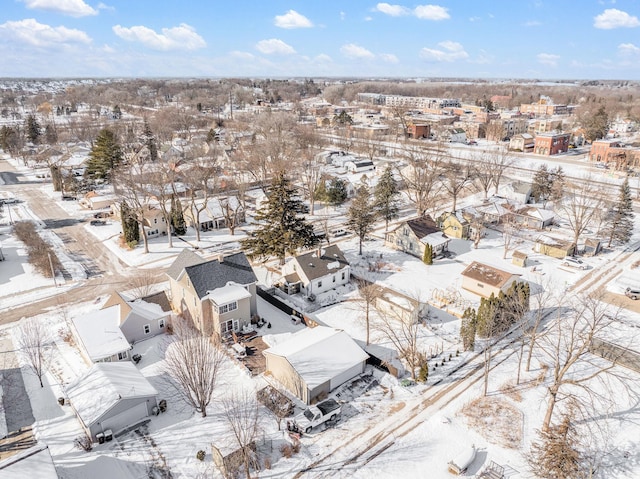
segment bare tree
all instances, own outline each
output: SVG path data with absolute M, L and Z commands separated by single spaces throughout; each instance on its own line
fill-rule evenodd
M 504 174 L 509 167 L 511 167 L 514 162 L 514 158 L 509 155 L 507 147 L 499 147 L 498 150 L 493 152 L 488 158 L 488 168 L 492 171 L 493 182 L 495 189 L 495 193 L 498 194 L 499 187 Z
M 501 226 L 503 243 L 503 259 L 506 259 L 508 253 L 511 248 L 511 244 L 516 234 L 517 226 L 514 220 L 511 216 L 507 216 L 507 218 L 503 222 Z
M 370 324 L 371 314 L 374 310 L 377 299 L 381 297 L 384 290 L 379 286 L 363 279 L 357 279 L 356 281 L 360 298 L 355 301 L 359 309 L 361 309 L 364 315 L 366 330 L 366 345 L 368 346 L 370 342 Z
M 121 166 L 116 172 L 114 176 L 114 188 L 117 194 L 119 194 L 127 204 L 138 223 L 143 241 L 144 249 L 144 253 L 149 253 L 148 239 L 145 227 L 146 223 L 145 213 L 146 214 L 151 196 L 148 190 L 148 177 L 145 171 L 143 164 L 135 164 L 130 166 Z
M 479 186 L 480 191 L 482 191 L 484 200 L 487 200 L 489 190 L 494 183 L 494 173 L 491 167 L 491 157 L 489 152 L 484 151 L 479 154 L 475 153 L 470 158 L 473 163 L 473 175 Z
M 242 193 L 238 191 L 237 195 L 218 198 L 218 200 L 226 226 L 230 231 L 230 233 L 233 237 L 236 227 L 240 225 L 244 217 L 244 203 L 242 200 Z
M 234 439 L 239 451 L 246 479 L 251 479 L 251 470 L 259 470 L 259 464 L 257 456 L 255 443 L 261 428 L 259 405 L 255 391 L 246 388 L 239 390 L 235 390 L 222 398 L 223 413 L 225 420 L 232 432 Z
M 185 402 L 203 417 L 207 417 L 207 407 L 211 402 L 217 383 L 218 378 L 225 356 L 217 336 L 207 337 L 185 321 L 177 321 L 173 323 L 174 331 L 173 340 L 168 346 L 165 353 L 165 372 L 174 381 L 170 382 Z
M 186 207 L 190 210 L 191 217 L 194 221 L 194 228 L 196 232 L 196 238 L 199 243 L 200 239 L 200 216 L 202 212 L 206 210 L 210 197 L 217 191 L 218 187 L 216 183 L 217 175 L 219 168 L 216 163 L 215 156 L 198 158 L 183 167 L 181 176 L 187 188 L 192 192 Z
M 45 323 L 34 318 L 22 319 L 18 327 L 18 348 L 25 359 L 29 367 L 37 377 L 42 388 L 43 386 L 43 377 L 47 370 L 50 364 L 52 353 L 52 346 L 51 348 L 52 337 L 49 329 Z
M 580 237 L 592 224 L 596 220 L 598 215 L 604 204 L 604 193 L 596 188 L 588 176 L 577 183 L 567 183 L 565 192 L 565 196 L 561 201 L 560 209 L 564 218 L 568 221 L 571 230 L 573 234 L 573 243 L 577 245 Z
M 152 293 L 154 286 L 158 281 L 158 276 L 156 272 L 146 269 L 138 271 L 135 277 L 131 280 L 130 284 L 133 294 L 136 299 L 148 296 Z
M 443 165 L 443 172 L 440 178 L 443 188 L 450 194 L 452 201 L 452 212 L 456 212 L 457 200 L 464 189 L 473 179 L 473 170 L 468 163 L 463 163 L 452 160 L 448 160 Z
M 322 165 L 317 156 L 325 144 L 324 138 L 318 134 L 316 130 L 310 127 L 299 127 L 295 131 L 295 139 L 301 160 L 300 162 L 301 177 L 304 193 L 308 197 L 310 204 L 310 214 L 314 215 L 315 197 L 315 192 L 321 180 Z
M 440 185 L 437 180 L 441 172 L 441 160 L 443 152 L 440 148 L 428 149 L 408 148 L 405 152 L 404 160 L 408 163 L 406 167 L 400 169 L 400 172 L 408 198 L 415 206 L 417 215 L 421 217 L 434 205 L 436 198 L 440 190 Z
M 576 400 L 575 388 L 579 388 L 589 396 L 599 395 L 591 385 L 592 380 L 603 379 L 604 373 L 611 372 L 615 365 L 615 360 L 610 361 L 596 357 L 589 350 L 594 339 L 618 319 L 619 309 L 612 311 L 610 305 L 600 301 L 600 297 L 583 295 L 572 299 L 573 308 L 569 313 L 555 321 L 550 331 L 537 342 L 539 348 L 550 365 L 551 376 L 548 388 L 548 401 L 542 427 L 544 431 L 549 429 L 556 404 L 561 398 L 570 396 Z
M 532 312 L 530 318 L 533 322 L 527 330 L 526 333 L 529 343 L 525 369 L 528 373 L 530 370 L 532 355 L 538 338 L 541 333 L 540 329 L 543 322 L 554 310 L 559 313 L 558 305 L 559 301 L 556 295 L 556 290 L 549 280 L 540 285 L 540 289 L 530 296 L 533 303 Z

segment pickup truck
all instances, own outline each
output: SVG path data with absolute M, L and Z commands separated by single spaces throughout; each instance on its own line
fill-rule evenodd
M 290 431 L 299 432 L 297 433 L 303 432 L 307 434 L 315 427 L 329 420 L 334 421 L 341 412 L 341 406 L 333 399 L 329 399 L 308 408 L 303 412 L 287 422 L 287 426 Z

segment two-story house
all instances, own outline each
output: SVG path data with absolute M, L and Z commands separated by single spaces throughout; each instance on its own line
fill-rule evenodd
M 235 331 L 240 331 L 250 323 L 252 317 L 257 314 L 256 289 L 257 279 L 249 262 L 243 252 L 207 260 L 195 253 L 185 249 L 177 257 L 167 271 L 170 285 L 170 301 L 173 309 L 191 320 L 196 328 L 207 335 L 216 334 L 221 335 Z
M 434 257 L 442 254 L 448 250 L 448 246 L 450 239 L 446 237 L 431 217 L 427 215 L 423 217 L 413 219 L 403 222 L 394 229 L 386 233 L 385 238 L 385 245 L 394 249 L 410 254 L 419 258 L 423 257 L 426 244 L 429 244 L 432 248 Z

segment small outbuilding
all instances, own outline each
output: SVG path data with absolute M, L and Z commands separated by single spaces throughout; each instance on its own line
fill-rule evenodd
M 522 267 L 526 267 L 526 263 L 529 256 L 525 253 L 517 250 L 513 252 L 512 257 L 512 264 Z
M 368 356 L 348 334 L 341 330 L 322 326 L 306 328 L 296 333 L 290 334 L 283 340 L 277 342 L 277 335 L 271 338 L 276 342 L 273 346 L 263 351 L 266 361 L 266 369 L 277 380 L 297 397 L 307 404 L 320 400 L 340 385 L 364 372 L 365 366 Z
M 98 363 L 77 379 L 66 388 L 66 394 L 72 407 L 89 437 L 94 441 L 100 441 L 104 438 L 108 439 L 126 429 L 142 422 L 152 415 L 157 407 L 157 391 L 131 362 L 121 362 L 119 363 Z
M 462 277 L 462 288 L 484 297 L 489 298 L 493 293 L 496 297 L 501 291 L 506 292 L 512 284 L 517 281 L 520 275 L 498 269 L 492 266 L 474 261 L 461 273 Z
M 602 249 L 602 245 L 600 240 L 593 238 L 589 238 L 585 240 L 584 249 L 584 256 L 595 256 L 600 253 Z
M 575 254 L 576 247 L 575 243 L 545 235 L 541 235 L 535 240 L 534 247 L 534 251 L 551 257 L 562 259 L 567 256 L 571 256 Z

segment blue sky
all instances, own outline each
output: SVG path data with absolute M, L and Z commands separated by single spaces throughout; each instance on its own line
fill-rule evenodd
M 347 76 L 364 77 L 433 77 L 623 79 L 640 80 L 640 0 L 435 0 L 431 3 L 402 3 L 355 0 L 291 1 L 271 0 L 2 0 L 0 15 L 0 76 L 7 77 L 141 77 L 200 77 L 204 76 L 289 77 Z

